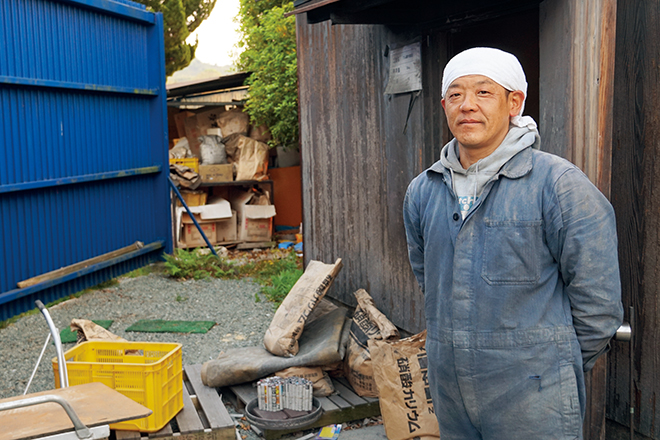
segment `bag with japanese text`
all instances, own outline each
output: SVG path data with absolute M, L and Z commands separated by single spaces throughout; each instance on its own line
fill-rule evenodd
M 426 335 L 426 330 L 416 335 L 397 341 L 370 340 L 368 345 L 371 354 L 374 377 L 378 389 L 381 412 L 388 440 L 428 440 L 440 438 L 439 426 L 435 415 L 430 393 L 427 374 L 428 364 L 425 347 Z
M 321 367 L 291 367 L 277 372 L 272 375 L 284 378 L 293 377 L 298 377 L 306 379 L 312 382 L 314 397 L 326 397 L 334 393 L 335 389 L 329 376 Z
M 264 336 L 264 346 L 268 352 L 276 356 L 291 357 L 295 356 L 299 350 L 299 345 L 298 341 L 303 331 L 306 322 L 317 305 L 323 298 L 329 289 L 337 275 L 343 266 L 341 258 L 337 258 L 334 264 L 327 264 L 314 260 L 310 261 L 303 274 L 293 286 L 276 311 L 272 321 Z
M 353 315 L 344 363 L 344 372 L 350 384 L 358 395 L 364 397 L 378 397 L 378 391 L 373 377 L 372 362 L 367 342 L 372 339 L 383 340 L 398 340 L 400 336 L 398 330 L 376 306 L 372 297 L 364 289 L 360 289 L 354 293 L 358 304 Z

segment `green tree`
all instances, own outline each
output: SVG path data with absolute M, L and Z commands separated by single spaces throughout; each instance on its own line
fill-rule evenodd
M 210 14 L 217 0 L 134 0 L 150 8 L 154 11 L 163 13 L 164 28 L 166 75 L 168 76 L 188 66 L 194 57 L 197 42 L 192 45 L 185 42 L 188 37 Z
M 245 106 L 253 125 L 265 125 L 270 129 L 273 139 L 270 146 L 281 145 L 287 148 L 298 147 L 298 91 L 295 22 L 295 16 L 284 17 L 284 14 L 293 10 L 293 2 L 280 0 L 240 0 L 239 16 L 241 39 L 237 47 L 244 50 L 238 55 L 237 68 L 252 73 L 246 83 L 249 87 L 249 96 Z

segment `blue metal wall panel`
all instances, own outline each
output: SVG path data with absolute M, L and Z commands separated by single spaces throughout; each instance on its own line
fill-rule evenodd
M 0 320 L 32 308 L 34 300 L 51 301 L 140 266 L 158 257 L 163 250 L 171 252 L 171 224 L 169 204 L 164 59 L 162 15 L 147 12 L 144 7 L 126 0 L 1 0 L 0 5 Z M 31 293 L 17 289 L 17 282 L 128 246 L 137 241 L 160 244 L 147 252 L 108 268 Z

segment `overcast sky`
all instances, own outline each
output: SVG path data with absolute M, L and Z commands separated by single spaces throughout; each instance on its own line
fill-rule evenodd
M 236 51 L 235 45 L 238 40 L 238 24 L 233 21 L 238 13 L 239 5 L 239 0 L 217 0 L 214 8 L 209 17 L 198 27 L 194 33 L 190 35 L 187 41 L 189 43 L 194 43 L 196 35 L 199 43 L 196 52 L 196 58 L 203 63 L 214 64 L 219 66 L 232 65 L 233 63 L 230 53 Z

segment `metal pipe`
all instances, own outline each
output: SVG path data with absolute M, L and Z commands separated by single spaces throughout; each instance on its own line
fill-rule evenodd
M 68 402 L 60 396 L 54 395 L 44 395 L 42 396 L 31 397 L 19 400 L 12 401 L 4 403 L 0 403 L 0 411 L 14 409 L 52 402 L 61 405 L 66 412 L 73 424 L 77 435 L 79 439 L 85 439 L 92 438 L 92 432 L 84 425 Z
M 50 340 L 51 334 L 50 332 L 49 332 L 38 359 L 31 376 L 29 380 L 23 395 L 26 395 L 33 379 L 39 366 L 45 351 L 47 347 Z
M 215 257 L 219 257 L 215 250 L 213 245 L 210 242 L 204 232 L 187 205 L 178 189 L 170 177 L 168 175 L 168 181 L 170 185 L 186 210 L 188 214 L 197 228 L 207 245 Z
M 65 359 L 58 330 L 54 324 L 47 309 L 40 300 L 36 300 L 35 304 L 44 316 L 48 324 L 56 347 L 59 367 L 60 387 L 64 388 L 68 387 L 68 378 Z

